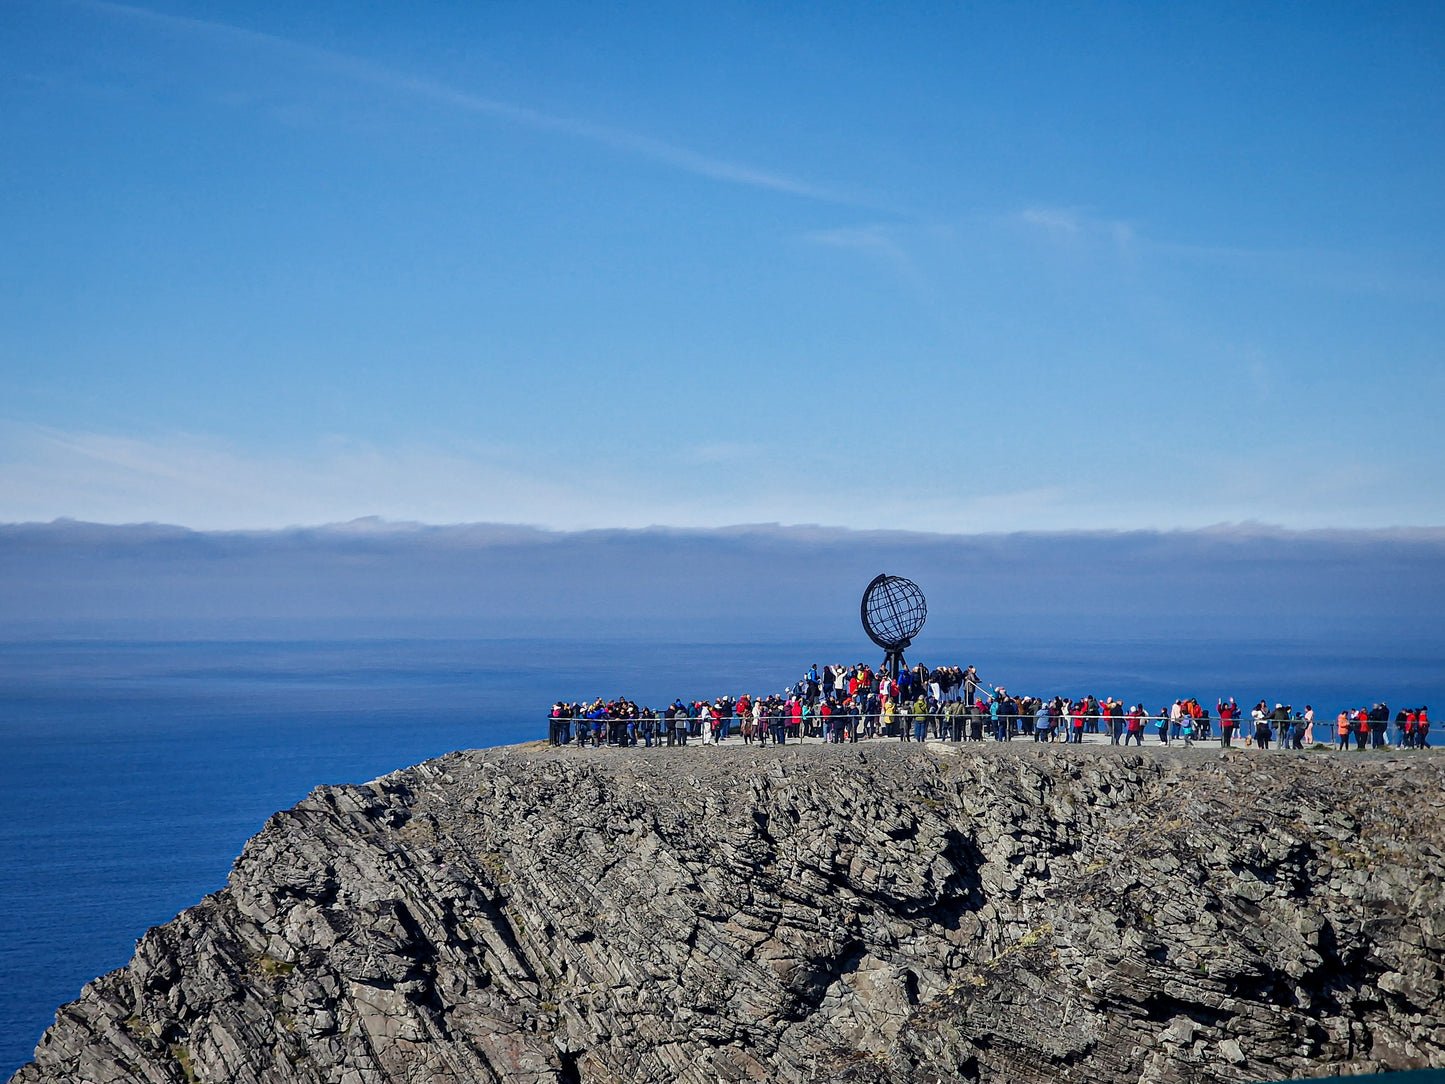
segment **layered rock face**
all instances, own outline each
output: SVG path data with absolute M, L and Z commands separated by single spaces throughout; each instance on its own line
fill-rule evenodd
M 324 787 L 269 822 L 238 859 L 227 888 L 143 937 L 131 965 L 97 980 L 63 1010 L 13 1084 L 52 1082 L 619 1082 L 1246 1081 L 1445 1065 L 1445 761 L 1434 756 L 1187 754 L 1025 746 L 937 750 L 877 743 L 851 746 L 579 751 L 519 748 L 454 754 L 358 787 Z

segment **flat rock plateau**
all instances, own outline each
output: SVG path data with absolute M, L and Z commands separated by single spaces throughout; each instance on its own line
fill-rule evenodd
M 1272 754 L 1008 745 L 942 748 L 875 742 L 858 745 L 582 750 L 526 746 L 451 754 L 361 786 L 325 786 L 269 821 L 238 858 L 226 887 L 140 939 L 130 966 L 93 981 L 63 1009 L 13 1083 L 106 1082 L 656 1082 L 1253 1081 L 1445 1066 L 1445 759 L 1435 754 Z

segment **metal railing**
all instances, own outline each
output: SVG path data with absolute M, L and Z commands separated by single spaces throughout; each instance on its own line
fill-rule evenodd
M 1118 722 L 1120 743 L 1128 734 L 1129 717 L 1085 717 L 1084 728 L 1073 726 L 1074 716 L 1060 717 L 1053 727 L 1040 727 L 1036 716 L 975 714 L 935 712 L 918 716 L 902 710 L 890 716 L 879 713 L 841 713 L 850 726 L 872 727 L 878 737 L 887 728 L 912 728 L 921 717 L 932 739 L 946 731 L 954 732 L 981 729 L 986 740 L 995 738 L 1001 721 L 1008 725 L 1013 736 L 1031 738 L 1040 731 L 1054 730 L 1062 744 L 1066 736 L 1079 729 L 1092 736 L 1111 737 L 1113 724 Z M 1182 722 L 1166 716 L 1134 716 L 1141 724 L 1139 733 L 1158 745 L 1161 721 L 1168 731 L 1168 744 L 1186 741 L 1220 742 L 1221 726 L 1218 717 L 1195 721 L 1191 738 L 1184 737 Z M 653 740 L 663 740 L 668 728 L 665 718 L 589 719 L 582 717 L 557 718 L 547 717 L 549 740 L 556 744 L 553 724 L 565 724 L 572 740 L 583 723 L 589 731 L 600 729 L 604 739 L 612 736 L 607 732 L 634 727 L 640 741 L 644 722 L 654 723 Z M 814 737 L 839 715 L 823 716 L 815 712 L 799 718 L 763 716 L 753 722 L 765 729 L 780 721 L 783 726 Z M 1329 748 L 1337 744 L 1337 722 L 1316 720 L 1308 727 L 1312 740 L 1303 744 Z M 689 740 L 701 738 L 712 722 L 708 717 L 688 716 L 674 719 L 673 731 L 686 730 Z M 1283 748 L 1292 741 L 1293 718 L 1282 727 L 1277 720 L 1269 720 L 1272 745 Z M 1255 725 L 1252 719 L 1234 720 L 1232 742 L 1241 744 L 1253 739 Z M 1381 732 L 1385 746 L 1401 748 L 1404 735 L 1402 726 L 1390 720 Z M 722 738 L 741 737 L 744 719 L 734 715 L 723 719 Z M 1358 748 L 1357 724 L 1351 723 L 1347 749 Z M 1364 748 L 1377 748 L 1373 731 L 1366 731 Z M 944 740 L 965 740 L 965 736 Z M 1207 722 L 1208 732 L 1201 732 Z

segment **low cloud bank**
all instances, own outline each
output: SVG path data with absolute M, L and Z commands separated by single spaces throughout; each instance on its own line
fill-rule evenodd
M 374 521 L 272 531 L 204 532 L 162 525 L 114 526 L 63 521 L 0 526 L 0 636 L 13 639 L 58 636 L 563 636 L 587 639 L 657 635 L 728 641 L 855 635 L 860 590 L 880 570 L 917 580 L 930 601 L 929 635 L 945 638 L 1038 634 L 1050 640 L 1060 635 L 1261 638 L 1325 633 L 1440 637 L 1445 599 L 1445 529 L 1296 532 L 1249 526 L 1173 532 L 1108 532 L 949 535 L 761 525 L 709 530 L 664 529 L 554 532 L 509 525 L 428 526 Z

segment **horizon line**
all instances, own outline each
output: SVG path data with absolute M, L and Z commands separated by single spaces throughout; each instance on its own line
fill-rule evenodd
M 491 520 L 472 520 L 431 523 L 417 520 L 393 520 L 376 514 L 344 520 L 262 527 L 201 528 L 158 520 L 108 522 L 61 516 L 48 520 L 0 521 L 0 532 L 41 528 L 123 530 L 145 529 L 200 535 L 277 535 L 308 532 L 401 534 L 478 529 L 522 531 L 554 537 L 609 534 L 721 535 L 725 534 L 774 533 L 927 539 L 1036 537 L 1063 538 L 1098 538 L 1149 535 L 1179 535 L 1252 537 L 1398 536 L 1416 539 L 1438 537 L 1445 542 L 1445 524 L 1395 524 L 1367 527 L 1333 526 L 1298 528 L 1257 520 L 1223 521 L 1202 526 L 1160 526 L 961 531 L 935 531 L 901 528 L 858 528 L 840 524 L 786 523 L 779 521 L 743 522 L 713 526 L 681 526 L 659 523 L 637 526 L 606 525 L 577 528 L 556 528 L 534 523 Z

